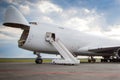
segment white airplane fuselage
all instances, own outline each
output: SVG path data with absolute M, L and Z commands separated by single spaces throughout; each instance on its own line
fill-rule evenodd
M 26 41 L 25 41 L 24 45 L 20 46 L 22 48 L 29 50 L 43 53 L 58 54 L 58 51 L 50 44 L 45 40 L 46 32 L 50 32 L 55 33 L 56 37 L 56 39 L 59 38 L 68 49 L 70 51 L 73 53 L 77 54 L 78 55 L 104 55 L 103 53 L 99 53 L 99 54 L 92 52 L 91 52 L 87 50 L 92 49 L 96 48 L 95 49 L 107 47 L 113 47 L 118 46 L 120 45 L 118 41 L 108 39 L 104 37 L 100 37 L 86 34 L 87 33 L 83 33 L 79 31 L 66 28 L 53 25 L 47 24 L 38 23 L 37 25 L 31 25 L 30 28 Z M 109 55 L 108 53 L 107 55 Z

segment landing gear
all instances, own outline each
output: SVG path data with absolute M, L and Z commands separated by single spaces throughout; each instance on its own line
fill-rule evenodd
M 42 64 L 43 62 L 44 61 L 40 58 L 37 58 L 35 61 L 36 64 Z
M 92 57 L 94 56 L 90 56 L 88 59 L 88 62 L 91 63 L 95 63 L 96 61 L 97 60 Z
M 109 56 L 105 57 L 107 56 L 103 57 L 103 59 L 101 59 L 101 62 L 120 62 L 120 58 L 118 58 L 115 56 L 111 56 L 107 57 Z
M 102 60 L 101 58 L 101 62 L 111 62 L 110 57 L 111 56 L 104 56 Z
M 43 62 L 42 57 L 41 59 L 40 53 L 36 52 L 33 53 L 36 55 L 37 55 L 37 57 L 35 61 L 36 64 L 42 64 Z

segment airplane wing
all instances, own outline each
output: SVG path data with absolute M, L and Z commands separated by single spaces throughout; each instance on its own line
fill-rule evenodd
M 89 55 L 90 54 L 92 54 L 98 56 L 110 55 L 114 55 L 116 51 L 116 55 L 117 53 L 120 57 L 120 46 L 111 46 L 113 47 L 109 46 L 105 46 L 101 47 L 103 46 L 99 47 L 94 47 L 96 46 L 92 47 L 94 46 L 91 46 L 87 47 L 81 48 L 80 47 L 79 52 L 84 52 Z
M 120 48 L 120 46 L 116 47 L 106 47 L 93 49 L 89 49 L 88 51 L 98 53 L 112 53 L 116 51 Z

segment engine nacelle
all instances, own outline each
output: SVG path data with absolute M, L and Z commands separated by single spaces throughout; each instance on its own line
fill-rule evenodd
M 116 57 L 120 59 L 120 48 L 117 49 L 115 55 L 116 53 Z

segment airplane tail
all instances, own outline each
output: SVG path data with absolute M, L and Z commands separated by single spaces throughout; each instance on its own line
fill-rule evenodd
M 15 7 L 11 6 L 6 10 L 5 17 L 3 25 L 10 27 L 17 28 L 28 29 L 29 28 L 29 24 L 27 20 L 25 18 L 20 12 L 21 11 L 18 11 Z

